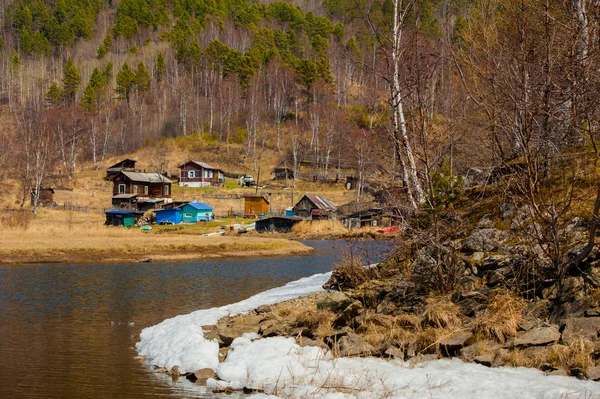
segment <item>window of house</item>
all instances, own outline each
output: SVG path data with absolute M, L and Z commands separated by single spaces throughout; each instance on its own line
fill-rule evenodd
M 190 170 L 189 172 L 188 170 L 188 178 L 195 178 L 196 176 L 196 174 L 194 170 Z
M 184 217 L 187 218 L 191 218 L 192 216 L 192 214 L 190 213 L 184 213 Z
M 165 195 L 169 195 L 169 186 L 165 186 L 164 189 L 164 193 Z
M 144 194 L 147 195 L 148 195 L 148 186 L 144 186 Z
M 209 172 L 208 170 L 204 170 L 204 176 L 205 178 L 209 178 Z
M 124 194 L 126 191 L 126 185 L 124 184 L 119 184 L 118 187 L 118 193 L 120 194 Z
M 133 194 L 138 194 L 138 186 L 133 186 Z

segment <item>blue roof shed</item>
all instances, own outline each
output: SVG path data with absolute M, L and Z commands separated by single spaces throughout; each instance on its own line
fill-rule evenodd
M 194 223 L 200 221 L 208 221 L 213 219 L 213 208 L 206 203 L 198 202 L 191 202 L 180 207 L 182 214 L 182 221 L 186 222 L 190 222 Z
M 167 209 L 159 210 L 154 211 L 156 215 L 156 224 L 177 224 L 181 223 L 182 219 L 182 213 L 180 208 L 175 208 L 171 209 Z

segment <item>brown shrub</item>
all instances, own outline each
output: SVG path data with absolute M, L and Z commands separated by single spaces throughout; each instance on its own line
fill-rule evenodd
M 20 209 L 20 210 L 8 212 L 4 214 L 0 217 L 0 225 L 6 228 L 14 228 L 18 229 L 27 230 L 29 227 L 34 217 L 33 213 L 26 210 Z

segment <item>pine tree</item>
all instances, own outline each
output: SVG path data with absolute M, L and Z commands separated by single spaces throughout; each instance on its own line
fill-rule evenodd
M 79 73 L 70 57 L 64 67 L 63 75 L 63 95 L 67 104 L 72 104 L 75 100 L 75 96 L 81 82 L 81 78 Z
M 46 100 L 50 106 L 58 106 L 63 96 L 63 93 L 59 86 L 56 82 L 52 82 L 46 94 L 45 98 Z
M 136 89 L 141 92 L 150 90 L 151 79 L 148 71 L 144 63 L 141 60 L 138 65 L 137 69 L 135 73 L 135 79 Z
M 116 91 L 121 97 L 126 99 L 128 104 L 129 103 L 131 91 L 134 89 L 136 82 L 136 77 L 130 68 L 126 61 L 122 67 L 120 71 L 116 74 Z
M 166 73 L 166 67 L 164 58 L 162 54 L 163 53 L 159 53 L 157 57 L 155 68 L 155 78 L 157 82 L 160 82 L 164 80 Z
M 81 106 L 87 110 L 91 112 L 96 111 L 100 109 L 100 105 L 101 99 L 103 95 L 105 84 L 104 75 L 96 68 L 94 68 L 89 82 L 84 91 L 83 96 L 81 100 Z

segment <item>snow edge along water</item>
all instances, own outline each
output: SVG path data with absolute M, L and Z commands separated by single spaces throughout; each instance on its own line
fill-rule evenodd
M 217 342 L 205 340 L 201 326 L 216 324 L 222 317 L 246 313 L 262 305 L 273 304 L 323 291 L 322 285 L 329 279 L 331 273 L 318 274 L 288 283 L 284 286 L 268 290 L 236 303 L 216 308 L 199 310 L 186 315 L 177 316 L 142 330 L 136 350 L 152 364 L 170 369 L 177 364 L 183 373 L 205 368 L 216 370 L 220 380 L 209 379 L 208 388 L 253 388 L 292 398 L 356 398 L 367 399 L 384 397 L 397 398 L 534 398 L 538 399 L 563 398 L 578 398 L 593 399 L 600 398 L 600 382 L 578 380 L 572 377 L 548 376 L 536 369 L 503 367 L 491 368 L 476 364 L 465 363 L 458 359 L 442 359 L 415 365 L 404 361 L 373 358 L 336 358 L 319 347 L 299 347 L 293 338 L 275 337 L 260 339 L 255 335 L 236 338 L 225 361 L 219 363 Z

